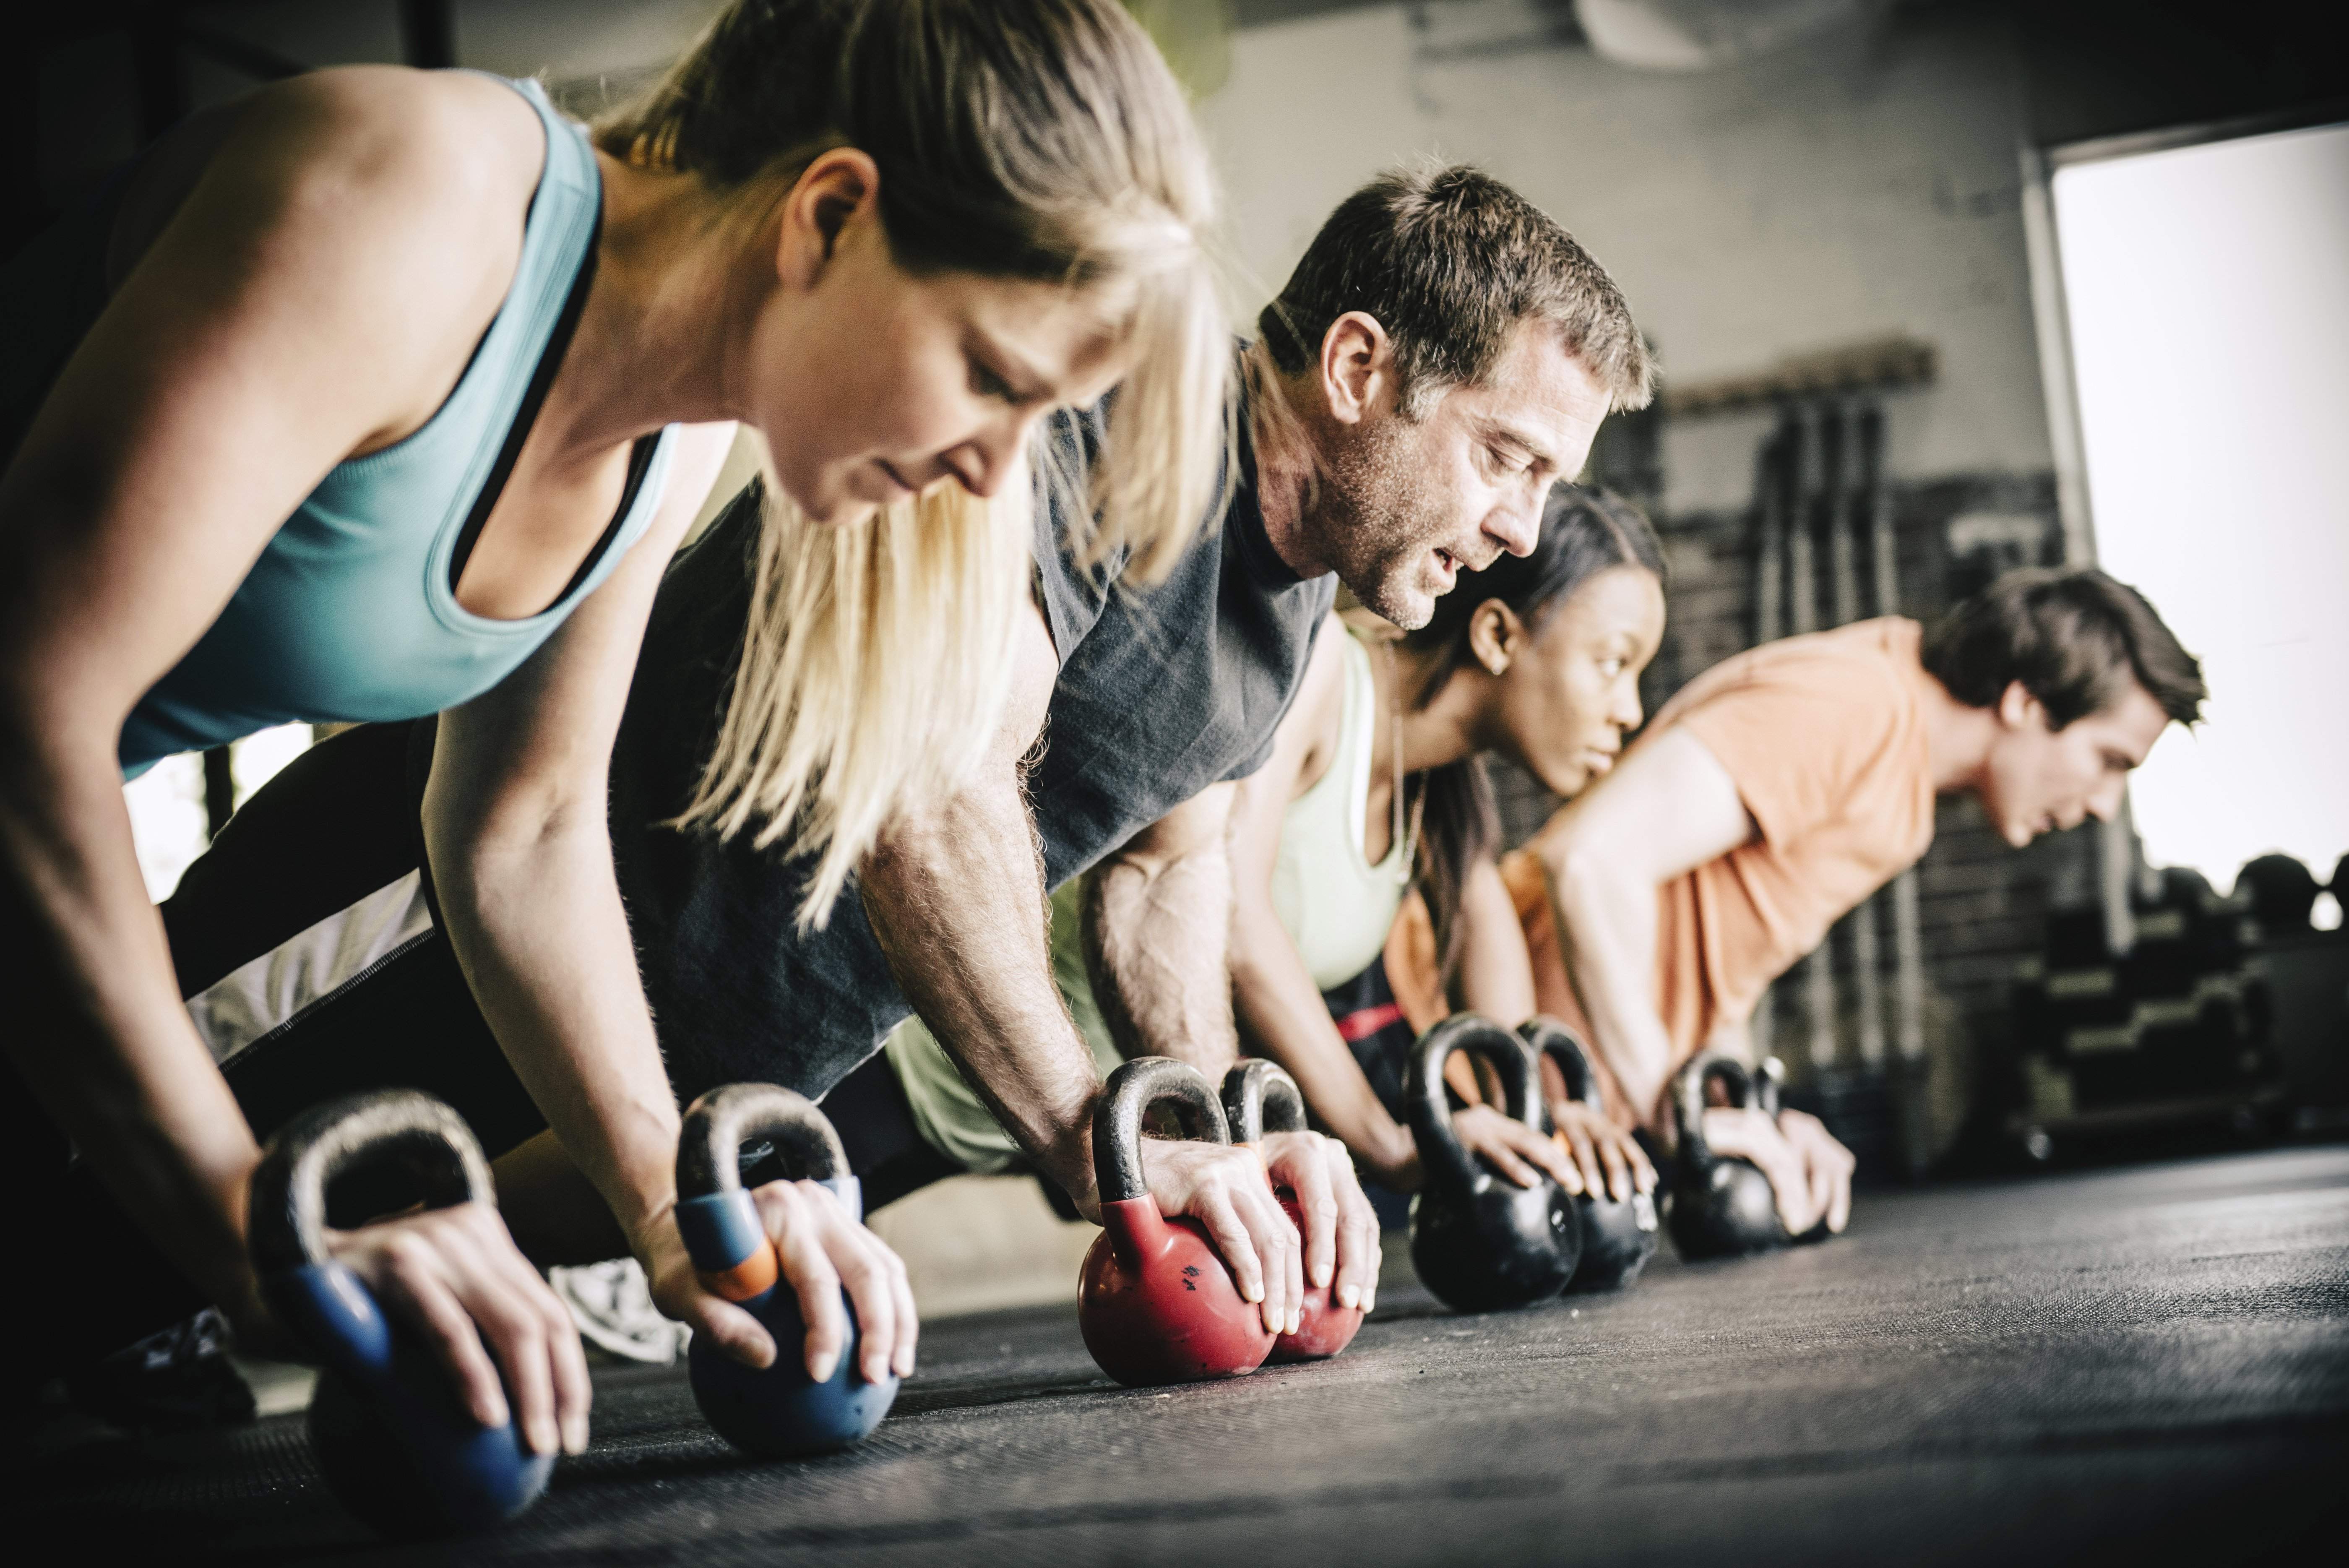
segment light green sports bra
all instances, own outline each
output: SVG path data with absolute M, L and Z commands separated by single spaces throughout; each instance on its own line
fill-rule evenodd
M 623 500 L 603 539 L 556 604 L 530 618 L 494 620 L 464 610 L 453 593 L 458 563 L 494 503 L 566 346 L 591 275 L 602 207 L 599 171 L 583 128 L 558 114 L 535 81 L 507 81 L 539 114 L 546 133 L 546 163 L 528 213 L 519 265 L 504 301 L 454 389 L 422 428 L 390 448 L 336 464 L 278 529 L 216 620 L 190 651 L 143 697 L 124 725 L 119 755 L 126 778 L 176 753 L 197 750 L 292 721 L 398 721 L 456 706 L 492 688 L 542 645 L 646 532 L 662 501 L 677 426 L 636 444 Z M 56 270 L 104 249 L 66 243 L 92 236 L 67 232 L 30 259 Z M 112 201 L 67 220 L 100 236 L 111 229 Z M 76 286 L 47 296 L 91 298 L 87 278 L 67 279 Z M 77 343 L 97 311 L 68 330 Z M 9 266 L 8 285 L 32 283 Z
M 1339 740 L 1324 775 L 1287 807 L 1272 880 L 1274 909 L 1319 987 L 1330 991 L 1360 974 L 1379 958 L 1405 892 L 1400 843 L 1376 867 L 1368 862 L 1363 847 L 1377 701 L 1368 650 L 1350 634 L 1340 637 L 1345 683 Z M 925 1142 L 969 1170 L 985 1173 L 1004 1170 L 1019 1152 L 917 1015 L 906 1019 L 884 1045 Z M 1122 1061 L 1090 987 L 1081 950 L 1078 915 L 1081 881 L 1071 881 L 1051 899 L 1053 974 L 1103 1076 Z

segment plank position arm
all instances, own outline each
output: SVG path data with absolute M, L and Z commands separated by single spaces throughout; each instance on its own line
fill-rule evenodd
M 175 213 L 159 227 L 58 377 L 0 483 L 0 921 L 26 965 L 5 1050 L 34 1096 L 150 1241 L 258 1347 L 277 1341 L 244 1247 L 248 1186 L 259 1148 L 180 1001 L 161 928 L 143 886 L 120 786 L 119 737 L 136 702 L 210 628 L 285 518 L 337 462 L 398 440 L 437 409 L 512 278 L 520 233 L 482 214 L 520 211 L 535 182 L 535 161 L 481 156 L 494 123 L 466 105 L 467 84 L 413 92 L 386 72 L 329 72 L 271 89 L 239 113 Z M 464 1205 L 330 1236 L 336 1255 L 419 1329 L 457 1376 L 470 1411 L 487 1425 L 508 1418 L 502 1365 L 524 1440 L 540 1451 L 585 1445 L 589 1383 L 560 1303 L 517 1252 L 492 1210 Z
M 1593 1032 L 1592 1047 L 1603 1057 L 1641 1123 L 1661 1132 L 1671 1126 L 1667 1105 L 1675 1053 L 1657 1002 L 1659 888 L 1754 840 L 1760 831 L 1726 768 L 1696 736 L 1674 727 L 1635 748 L 1611 775 L 1558 813 L 1530 843 L 1543 869 L 1564 965 Z M 1705 1137 L 1718 1152 L 1753 1159 L 1771 1179 L 1784 1222 L 1797 1234 L 1826 1215 L 1837 1230 L 1849 1210 L 1848 1157 L 1810 1137 L 1816 1118 L 1788 1111 L 1775 1127 L 1759 1114 L 1716 1107 L 1706 1112 Z
M 1343 627 L 1333 623 L 1318 641 L 1303 684 L 1278 733 L 1273 754 L 1262 769 L 1238 783 L 1229 848 L 1234 900 L 1229 962 L 1231 1006 L 1247 1037 L 1292 1075 L 1315 1116 L 1382 1181 L 1400 1191 L 1416 1190 L 1422 1178 L 1411 1132 L 1390 1115 L 1332 1020 L 1319 988 L 1274 906 L 1273 881 L 1286 813 L 1309 775 L 1330 764 L 1326 755 L 1343 697 Z M 1505 919 L 1469 934 L 1500 939 L 1497 948 L 1465 961 L 1462 980 L 1472 1008 L 1512 1023 L 1534 1012 L 1531 968 L 1515 911 L 1489 858 L 1480 864 Z M 1578 1193 L 1581 1175 L 1554 1142 L 1485 1105 L 1471 1103 L 1454 1117 L 1454 1130 L 1472 1152 L 1483 1155 L 1518 1185 L 1532 1185 L 1531 1161 Z M 1446 1071 L 1474 1092 L 1469 1058 L 1456 1055 Z M 1514 975 L 1507 961 L 1512 941 L 1516 960 Z
M 1101 1087 L 1090 1051 L 1071 1022 L 1051 975 L 1042 867 L 1024 792 L 1024 759 L 1040 734 L 1058 667 L 1040 613 L 1024 620 L 1015 686 L 998 740 L 979 775 L 949 800 L 901 814 L 885 832 L 859 874 L 865 909 L 900 987 L 1003 1127 L 1091 1219 L 1100 1214 L 1092 1149 L 1092 1111 Z M 1261 1303 L 1267 1324 L 1286 1326 L 1298 1309 L 1296 1235 L 1272 1199 L 1255 1155 L 1198 1144 L 1153 1141 L 1144 1147 L 1144 1172 L 1162 1211 L 1198 1219 L 1220 1247 L 1244 1295 Z M 1222 1032 L 1226 1063 L 1230 1058 L 1228 1009 Z
M 1136 836 L 1099 867 L 1086 883 L 1082 924 L 1086 964 L 1104 1019 L 1125 1055 L 1166 1054 L 1186 1061 L 1217 1083 L 1237 1057 L 1230 961 L 1235 915 L 1231 841 L 1241 785 L 1226 783 L 1211 786 Z M 1330 1287 L 1340 1305 L 1373 1305 L 1379 1259 L 1377 1222 L 1342 1142 L 1310 1132 L 1268 1133 L 1263 1141 L 1264 1167 L 1274 1183 L 1292 1188 L 1306 1222 L 1301 1255 L 1295 1233 L 1260 1180 L 1247 1190 L 1247 1222 L 1252 1233 L 1264 1225 L 1281 1241 L 1288 1303 L 1299 1301 L 1304 1286 Z

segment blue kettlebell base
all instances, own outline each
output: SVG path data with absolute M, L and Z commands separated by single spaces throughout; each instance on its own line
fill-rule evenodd
M 859 1342 L 854 1310 L 842 1293 L 851 1328 L 847 1344 L 831 1377 L 820 1385 L 810 1380 L 804 1369 L 805 1325 L 789 1285 L 781 1284 L 741 1305 L 760 1319 L 775 1339 L 778 1358 L 768 1369 L 755 1369 L 737 1362 L 699 1334 L 690 1343 L 688 1362 L 694 1397 L 713 1428 L 738 1449 L 764 1459 L 792 1459 L 834 1451 L 859 1443 L 878 1426 L 894 1402 L 900 1382 L 894 1376 L 877 1382 L 865 1382 L 855 1369 Z

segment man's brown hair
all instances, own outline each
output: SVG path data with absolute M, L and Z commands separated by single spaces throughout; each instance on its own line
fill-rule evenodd
M 1380 322 L 1392 343 L 1403 413 L 1416 419 L 1437 394 L 1455 385 L 1475 385 L 1490 373 L 1520 320 L 1539 319 L 1557 328 L 1566 347 L 1619 410 L 1645 407 L 1652 394 L 1653 367 L 1625 298 L 1609 276 L 1565 229 L 1506 184 L 1472 166 L 1432 164 L 1384 172 L 1348 198 L 1325 222 L 1280 294 L 1257 319 L 1264 346 L 1284 375 L 1300 375 L 1310 366 L 1330 325 L 1348 311 L 1363 311 Z
M 2143 595 L 2093 567 L 2012 570 L 1952 608 L 1927 636 L 1921 649 L 1924 667 L 1960 701 L 1979 708 L 1995 707 L 2010 682 L 2019 681 L 2045 709 L 2054 730 L 2108 708 L 2123 695 L 2124 682 L 2134 679 L 2174 722 L 2195 724 L 2208 695 L 2199 659 L 2185 650 Z

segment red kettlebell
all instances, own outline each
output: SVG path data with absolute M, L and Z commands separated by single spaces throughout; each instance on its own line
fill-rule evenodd
M 1301 1093 L 1291 1076 L 1273 1061 L 1244 1057 L 1226 1073 L 1222 1090 L 1224 1109 L 1236 1143 L 1259 1145 L 1266 1131 L 1302 1131 L 1307 1121 Z M 1340 1307 L 1333 1298 L 1333 1285 L 1307 1286 L 1297 1331 L 1279 1335 L 1268 1361 L 1284 1363 L 1329 1358 L 1343 1351 L 1360 1328 L 1364 1315 L 1361 1308 Z M 1302 1213 L 1293 1188 L 1276 1186 L 1275 1196 L 1303 1240 Z
M 1186 1217 L 1164 1218 L 1146 1189 L 1140 1158 L 1144 1113 L 1160 1099 L 1175 1103 L 1193 1138 L 1227 1145 L 1230 1137 L 1214 1089 L 1198 1071 L 1169 1057 L 1143 1057 L 1126 1062 L 1111 1075 L 1094 1114 L 1093 1143 L 1103 1234 L 1093 1241 L 1080 1273 L 1080 1326 L 1088 1349 L 1104 1371 L 1129 1387 L 1242 1376 L 1262 1365 L 1275 1343 L 1257 1306 L 1245 1301 L 1201 1225 Z

